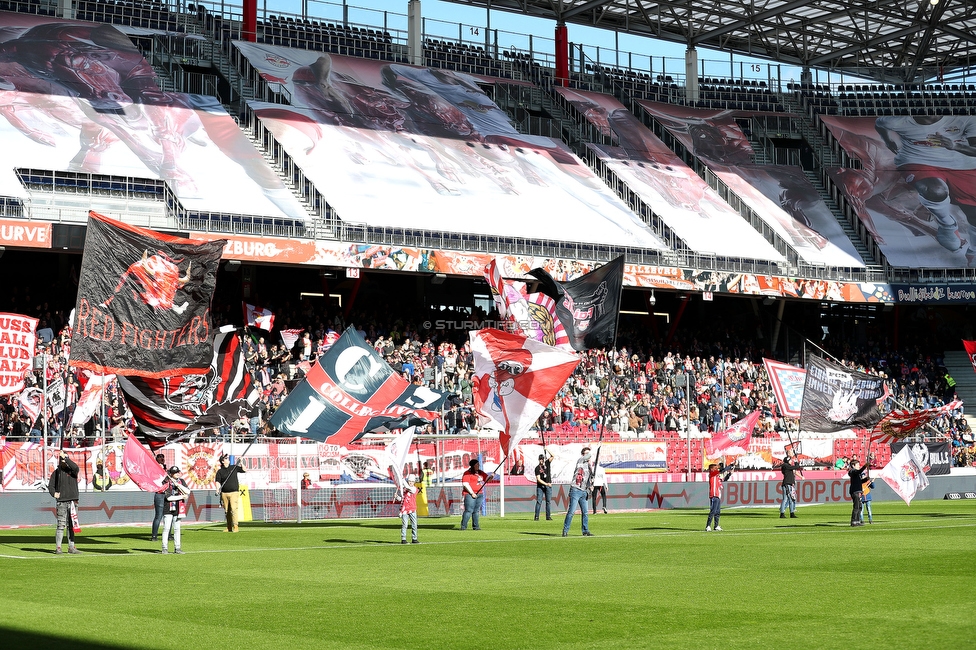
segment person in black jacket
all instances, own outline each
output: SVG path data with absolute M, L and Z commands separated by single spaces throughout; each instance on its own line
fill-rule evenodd
M 167 473 L 166 486 L 163 492 L 165 496 L 165 512 L 163 521 L 162 542 L 161 554 L 168 554 L 168 541 L 170 530 L 172 529 L 176 554 L 183 554 L 181 546 L 181 521 L 186 515 L 186 499 L 189 493 L 189 488 L 181 476 L 181 469 L 174 465 Z
M 799 478 L 803 478 L 801 467 L 793 454 L 789 454 L 783 461 L 780 468 L 783 476 L 782 485 L 783 495 L 780 510 L 780 518 L 786 518 L 786 510 L 788 507 L 790 514 L 790 518 L 797 518 L 795 513 L 797 496 L 796 489 L 796 473 L 799 473 Z
M 237 474 L 246 471 L 237 463 L 232 468 L 229 464 L 229 457 L 224 453 L 220 458 L 221 469 L 217 471 L 215 478 L 218 488 L 222 505 L 225 511 L 227 528 L 227 532 L 238 532 L 238 526 L 240 507 L 240 489 Z
M 160 525 L 163 522 L 165 501 L 164 489 L 154 493 L 154 517 L 152 522 L 151 535 L 151 541 L 158 541 L 158 533 Z M 165 472 L 166 469 L 165 456 L 161 453 L 157 453 L 155 457 L 156 462 L 162 467 Z
M 868 466 L 867 460 L 859 466 L 859 461 L 853 456 L 849 464 L 848 474 L 850 481 L 850 495 L 852 499 L 852 507 L 851 526 L 863 526 L 862 511 L 862 507 L 864 472 Z
M 65 529 L 67 529 L 69 545 L 68 554 L 82 554 L 75 546 L 75 537 L 73 525 L 69 519 L 77 519 L 77 505 L 79 497 L 78 481 L 79 471 L 79 466 L 67 456 L 65 452 L 61 449 L 58 466 L 52 474 L 49 485 L 49 490 L 56 501 L 56 515 L 57 521 L 55 554 L 62 555 L 62 545 Z

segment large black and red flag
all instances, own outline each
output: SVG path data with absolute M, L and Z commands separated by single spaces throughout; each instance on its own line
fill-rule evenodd
M 612 346 L 615 339 L 624 271 L 624 256 L 620 256 L 601 267 L 572 281 L 560 282 L 554 280 L 548 272 L 540 268 L 534 269 L 528 273 L 540 281 L 539 291 L 556 300 L 556 314 L 563 326 L 573 349 L 582 350 Z
M 412 384 L 396 372 L 351 326 L 306 374 L 305 380 L 294 389 L 275 412 L 269 422 L 280 432 L 337 445 L 345 445 L 391 421 L 401 421 L 404 416 L 414 414 L 428 421 L 435 419 L 446 398 L 445 394 Z
M 90 212 L 72 336 L 70 365 L 106 374 L 129 375 L 155 378 L 206 372 L 213 357 L 210 306 L 216 282 L 216 272 L 225 240 L 205 241 L 186 239 L 130 225 Z
M 850 428 L 872 428 L 881 418 L 878 406 L 888 395 L 883 377 L 859 372 L 812 354 L 808 360 L 799 425 L 801 430 L 813 432 L 835 432 Z
M 137 424 L 137 437 L 154 449 L 199 431 L 230 425 L 237 419 L 251 417 L 259 394 L 252 378 L 247 370 L 237 330 L 230 325 L 219 330 L 214 337 L 212 358 L 208 368 L 204 373 L 152 378 L 133 376 L 119 376 L 117 380 Z

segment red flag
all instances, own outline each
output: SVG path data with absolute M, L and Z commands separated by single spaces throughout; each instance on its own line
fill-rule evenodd
M 273 328 L 274 320 L 275 316 L 270 310 L 242 302 L 245 321 L 247 326 L 262 329 L 270 332 Z
M 962 340 L 963 344 L 969 358 L 974 368 L 974 371 L 976 371 L 976 341 Z
M 726 431 L 714 433 L 706 446 L 706 453 L 709 458 L 714 458 L 720 455 L 742 455 L 747 453 L 753 431 L 760 416 L 760 411 L 756 410 L 734 423 Z
M 576 356 L 520 335 L 492 329 L 470 332 L 471 347 L 474 357 L 474 395 L 475 405 L 483 424 L 493 423 L 501 430 L 500 441 L 503 455 L 507 455 L 510 450 L 535 422 L 572 374 L 579 362 Z
M 129 478 L 144 491 L 159 492 L 163 490 L 166 473 L 155 459 L 150 451 L 137 440 L 131 433 L 126 442 L 123 453 L 123 465 Z

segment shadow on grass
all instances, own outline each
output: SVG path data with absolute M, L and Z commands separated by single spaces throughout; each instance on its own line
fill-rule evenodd
M 74 650 L 121 650 L 133 647 L 131 646 L 113 645 L 105 643 L 100 643 L 68 637 L 63 637 L 12 629 L 0 626 L 0 637 L 3 641 L 4 647 L 11 648 L 28 648 L 37 649 L 56 648 L 60 649 L 67 648 Z
M 953 518 L 957 519 L 962 518 L 973 518 L 975 515 L 968 513 L 954 513 L 932 512 L 886 512 L 882 514 L 884 518 L 895 517 L 917 517 L 940 518 Z
M 557 536 L 561 535 L 561 532 L 546 532 L 542 531 L 536 532 L 524 532 L 524 531 L 518 534 L 529 536 L 550 537 Z

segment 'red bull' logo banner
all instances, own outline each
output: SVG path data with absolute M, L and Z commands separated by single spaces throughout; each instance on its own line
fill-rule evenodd
M 181 238 L 129 225 L 91 212 L 89 221 L 72 337 L 70 365 L 99 372 L 155 378 L 206 371 L 210 366 L 213 350 L 209 308 L 216 281 L 216 273 L 224 240 L 202 241 Z

